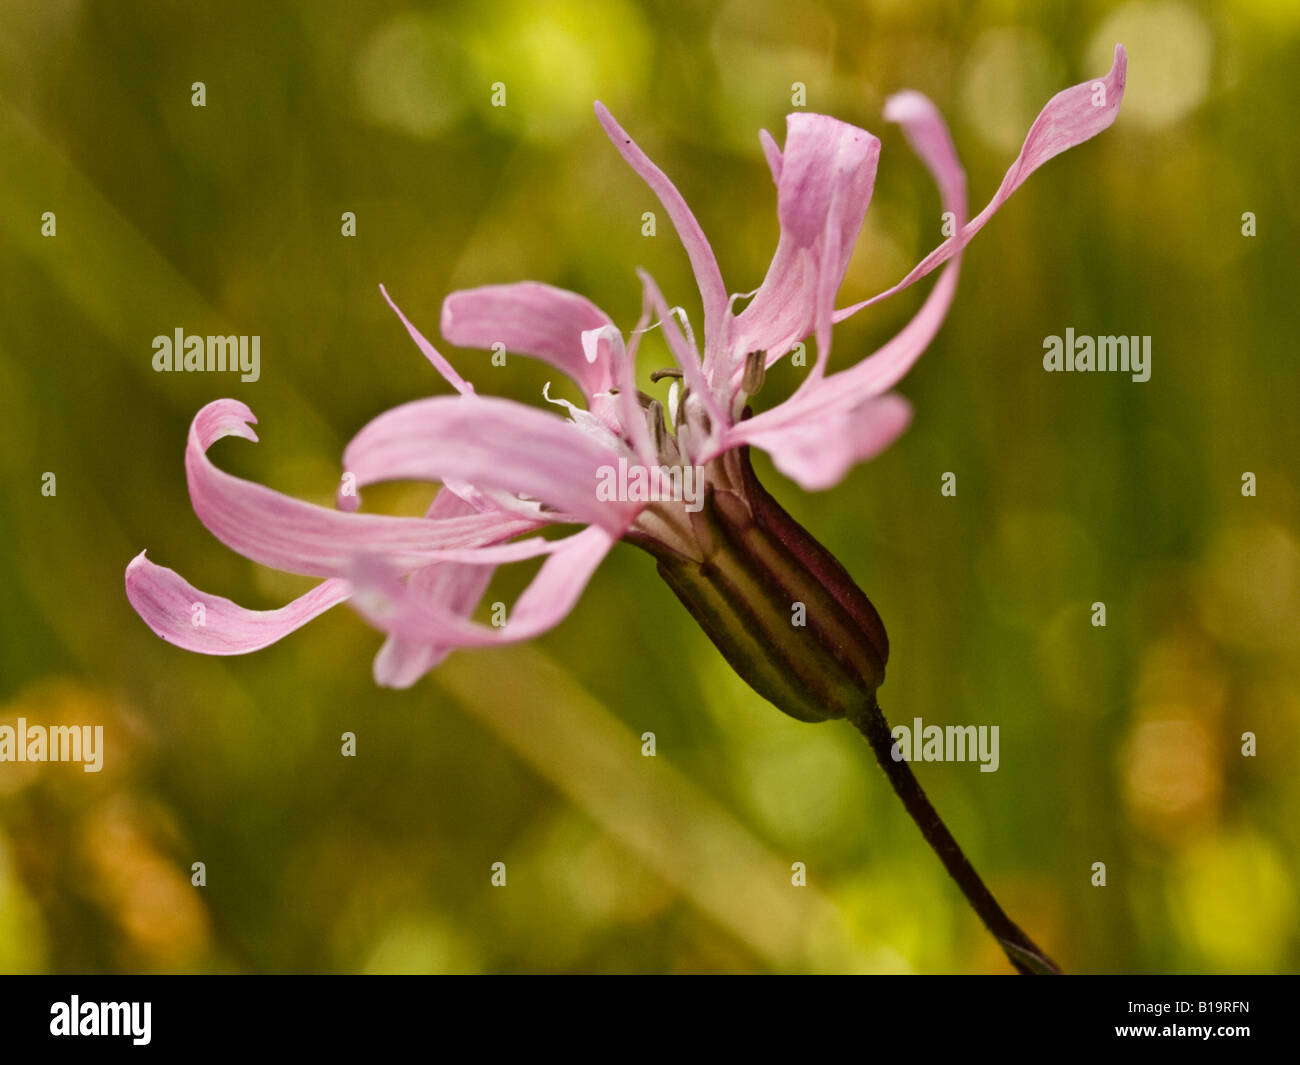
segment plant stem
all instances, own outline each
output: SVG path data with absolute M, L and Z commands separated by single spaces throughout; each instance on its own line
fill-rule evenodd
M 895 741 L 882 711 L 874 700 L 868 710 L 849 718 L 867 740 L 896 793 L 928 843 L 1018 972 L 1027 975 L 1060 973 L 1060 969 L 1008 916 L 979 876 L 925 794 L 906 760 L 895 759 L 893 752 Z

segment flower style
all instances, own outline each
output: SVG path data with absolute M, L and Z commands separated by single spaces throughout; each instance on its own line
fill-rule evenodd
M 810 491 L 835 485 L 851 467 L 888 447 L 909 424 L 910 406 L 891 391 L 935 336 L 953 299 L 964 246 L 1037 167 L 1111 125 L 1123 96 L 1127 57 L 1119 45 L 1109 74 L 1060 92 L 1043 108 L 991 202 L 974 218 L 967 218 L 965 179 L 943 120 L 930 100 L 912 91 L 890 97 L 883 116 L 898 125 L 935 180 L 955 233 L 885 293 L 837 310 L 834 305 L 873 191 L 880 141 L 864 130 L 820 114 L 791 113 L 783 149 L 764 131 L 759 136 L 777 191 L 780 238 L 763 282 L 738 314 L 700 225 L 677 189 L 599 103 L 595 113 L 616 148 L 659 198 L 687 252 L 703 304 L 702 353 L 685 313 L 669 307 L 652 277 L 641 271 L 642 317 L 625 339 L 607 315 L 582 296 L 532 281 L 454 292 L 442 304 L 441 334 L 457 346 L 506 349 L 543 360 L 576 382 L 586 409 L 561 400 L 568 417 L 499 398 L 480 396 L 389 299 L 403 326 L 456 394 L 418 400 L 379 415 L 352 440 L 344 454 L 345 485 L 409 478 L 442 485 L 424 519 L 357 513 L 358 497 L 341 491 L 337 510 L 293 499 L 220 470 L 206 453 L 223 436 L 256 440 L 251 409 L 227 398 L 200 409 L 190 428 L 184 463 L 194 512 L 218 539 L 256 563 L 325 580 L 277 611 L 252 611 L 197 589 L 140 553 L 125 570 L 128 600 L 157 635 L 183 648 L 209 654 L 241 654 L 264 648 L 344 600 L 388 636 L 373 664 L 378 684 L 407 688 L 454 650 L 531 639 L 563 620 L 613 543 L 625 538 L 654 553 L 665 577 L 748 682 L 788 712 L 811 721 L 837 715 L 836 677 L 815 685 L 839 664 L 853 675 L 844 682 L 873 690 L 882 680 L 887 643 L 874 607 L 842 577 L 836 561 L 790 521 L 754 480 L 745 456 L 752 445 L 767 451 L 780 471 Z M 848 369 L 828 373 L 833 325 L 942 267 L 938 280 L 915 316 L 879 350 Z M 708 507 L 699 515 L 670 498 L 611 500 L 596 493 L 599 471 L 623 460 L 659 478 L 686 465 L 703 470 Z M 789 625 L 789 601 L 802 596 L 826 603 L 826 667 L 786 662 L 799 676 L 792 682 L 766 660 L 781 653 L 764 634 Z M 496 566 L 540 556 L 544 562 L 499 629 L 471 621 Z M 816 355 L 805 380 L 785 402 L 750 417 L 746 405 L 772 364 L 811 335 Z M 677 366 L 664 404 L 637 391 L 635 364 L 640 337 L 660 325 Z M 784 585 L 767 619 L 754 603 L 752 566 L 761 564 Z M 750 562 L 729 565 L 720 541 L 734 541 Z M 537 535 L 547 525 L 583 526 L 560 539 Z

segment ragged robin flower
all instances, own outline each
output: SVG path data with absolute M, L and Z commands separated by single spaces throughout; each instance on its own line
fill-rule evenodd
M 163 639 L 202 654 L 240 654 L 264 648 L 344 600 L 387 636 L 373 664 L 378 684 L 409 687 L 453 650 L 529 640 L 562 621 L 613 544 L 625 539 L 655 556 L 661 574 L 736 671 L 774 706 L 803 721 L 848 718 L 863 732 L 923 832 L 1020 971 L 1053 971 L 1052 963 L 1000 911 L 924 798 L 906 765 L 889 756 L 890 734 L 875 700 L 889 654 L 885 628 L 874 607 L 831 554 L 787 515 L 752 475 L 748 448 L 766 450 L 777 469 L 806 489 L 823 490 L 895 441 L 909 423 L 910 406 L 892 391 L 937 334 L 954 298 L 964 247 L 1036 168 L 1110 126 L 1123 98 L 1127 56 L 1119 45 L 1106 76 L 1068 88 L 1045 104 L 990 203 L 969 219 L 964 174 L 939 111 L 919 92 L 890 97 L 883 116 L 898 124 L 935 181 L 952 234 L 890 290 L 837 310 L 835 304 L 874 188 L 880 141 L 867 131 L 825 115 L 791 113 L 782 148 L 764 131 L 759 137 L 776 188 L 780 236 L 766 275 L 754 293 L 730 295 L 702 228 L 676 187 L 599 103 L 596 115 L 616 149 L 659 198 L 688 254 L 704 311 L 699 335 L 644 271 L 641 318 L 625 337 L 604 312 L 582 296 L 530 280 L 455 292 L 442 304 L 441 333 L 455 345 L 506 350 L 544 360 L 578 385 L 586 407 L 556 399 L 564 414 L 480 394 L 389 300 L 411 337 L 455 392 L 404 404 L 375 418 L 346 446 L 338 510 L 308 504 L 220 471 L 206 453 L 223 436 L 255 439 L 252 411 L 238 400 L 215 400 L 196 414 L 184 461 L 194 512 L 219 540 L 255 562 L 324 581 L 278 611 L 252 611 L 197 589 L 140 553 L 126 568 L 126 594 L 145 622 Z M 881 348 L 847 369 L 829 372 L 833 325 L 942 268 L 917 314 Z M 390 480 L 421 480 L 441 485 L 424 519 L 359 513 L 359 487 Z M 497 566 L 542 556 L 545 561 L 498 628 L 471 620 Z M 817 354 L 805 378 L 788 399 L 751 417 L 749 403 L 770 367 L 811 336 Z M 677 366 L 651 376 L 672 378 L 662 401 L 637 388 L 636 359 L 641 337 L 660 327 Z M 559 539 L 539 535 L 549 525 L 581 527 Z M 795 603 L 805 607 L 806 625 L 790 624 Z

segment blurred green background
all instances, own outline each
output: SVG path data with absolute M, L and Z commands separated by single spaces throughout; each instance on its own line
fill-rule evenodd
M 1300 964 L 1300 590 L 1295 353 L 1300 6 L 1291 1 L 670 3 L 173 3 L 3 0 L 0 10 L 0 722 L 103 723 L 107 765 L 97 776 L 67 765 L 0 765 L 0 971 L 1009 971 L 849 727 L 787 720 L 736 680 L 639 551 L 619 546 L 562 627 L 531 646 L 457 655 L 409 692 L 379 690 L 370 675 L 380 636 L 342 607 L 264 653 L 227 660 L 184 654 L 153 637 L 126 603 L 122 569 L 141 548 L 203 589 L 258 608 L 277 606 L 313 583 L 255 567 L 217 543 L 191 514 L 181 460 L 189 419 L 204 402 L 229 394 L 253 406 L 262 443 L 220 444 L 213 457 L 229 471 L 328 505 L 344 441 L 382 409 L 444 388 L 378 296 L 381 281 L 436 344 L 440 300 L 457 287 L 532 278 L 582 291 L 629 329 L 639 310 L 638 264 L 699 318 L 687 261 L 660 208 L 599 131 L 590 103 L 599 97 L 681 187 L 715 246 L 730 291 L 757 287 L 776 242 L 775 196 L 755 135 L 764 126 L 782 139 L 794 81 L 807 85 L 807 106 L 868 127 L 884 139 L 877 190 L 840 303 L 886 288 L 939 240 L 937 193 L 880 108 L 897 88 L 925 90 L 949 118 L 977 210 L 991 196 L 1037 110 L 1059 89 L 1104 73 L 1117 39 L 1130 49 L 1129 92 L 1114 128 L 1038 172 L 972 244 L 948 324 L 900 389 L 917 408 L 910 432 L 834 490 L 809 496 L 757 461 L 771 491 L 841 558 L 884 615 L 894 648 L 881 703 L 896 722 L 999 724 L 1001 769 L 926 763 L 917 773 L 976 865 L 1014 917 L 1070 971 L 1295 971 Z M 261 335 L 262 380 L 153 373 L 151 337 L 173 331 Z M 1152 379 L 1043 373 L 1042 338 L 1065 331 L 1152 335 Z M 442 347 L 479 389 L 539 404 L 547 367 Z M 838 328 L 835 365 L 859 359 L 896 330 L 923 300 L 926 283 Z M 432 490 L 405 484 L 368 493 L 367 507 L 420 514 Z M 654 333 L 643 348 L 642 379 L 670 358 Z M 778 399 L 796 380 L 783 363 L 761 398 Z M 510 598 L 530 573 L 520 566 L 488 598 Z M 343 731 L 357 733 L 358 757 L 339 757 Z M 190 886 L 191 862 L 206 862 L 207 887 Z M 657 236 L 641 236 L 644 210 L 659 212 Z M 957 497 L 939 495 L 943 472 L 958 474 Z M 806 863 L 808 887 L 791 887 L 791 863 Z M 1092 602 L 1107 603 L 1107 627 L 1090 625 Z M 644 731 L 657 734 L 657 758 L 640 756 Z M 356 212 L 356 237 L 340 235 L 342 211 Z M 1257 474 L 1258 496 L 1242 497 L 1242 472 Z M 192 82 L 206 83 L 206 108 L 191 107 Z

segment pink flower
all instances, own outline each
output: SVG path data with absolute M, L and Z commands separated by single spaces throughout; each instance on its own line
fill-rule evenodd
M 256 563 L 325 579 L 310 592 L 276 611 L 253 611 L 197 590 L 141 553 L 126 568 L 126 594 L 157 635 L 188 650 L 236 655 L 266 647 L 344 599 L 388 636 L 374 663 L 378 684 L 409 687 L 454 649 L 526 640 L 554 627 L 570 611 L 595 569 L 616 541 L 625 537 L 664 557 L 699 557 L 702 525 L 682 499 L 609 498 L 596 491 L 601 471 L 634 464 L 668 490 L 668 470 L 702 469 L 707 493 L 742 487 L 736 453 L 754 445 L 770 453 L 777 468 L 808 490 L 831 487 L 855 464 L 878 454 L 901 434 L 911 417 L 907 401 L 890 392 L 934 338 L 953 299 L 964 246 L 1036 168 L 1111 125 L 1123 96 L 1127 56 L 1119 45 L 1107 76 L 1059 92 L 1042 110 L 992 201 L 968 221 L 965 180 L 945 125 L 931 101 L 913 91 L 892 96 L 885 108 L 934 177 L 956 231 L 891 290 L 837 311 L 834 304 L 873 191 L 880 142 L 868 132 L 824 115 L 790 114 L 783 151 L 765 131 L 759 135 L 777 191 L 780 238 L 766 276 L 746 308 L 737 314 L 703 230 L 678 191 L 599 103 L 596 114 L 618 151 L 658 196 L 686 249 L 703 302 L 702 353 L 685 314 L 670 309 L 653 280 L 643 272 L 644 313 L 626 339 L 603 312 L 583 297 L 532 281 L 453 292 L 442 305 L 441 332 L 453 344 L 486 348 L 502 342 L 510 352 L 538 357 L 573 379 L 586 398 L 585 409 L 563 402 L 568 417 L 477 393 L 394 305 L 393 311 L 456 394 L 414 401 L 378 416 L 345 449 L 344 469 L 358 488 L 384 480 L 413 479 L 442 484 L 425 519 L 355 513 L 357 497 L 341 494 L 339 511 L 308 504 L 220 471 L 206 454 L 225 435 L 255 440 L 253 412 L 237 400 L 217 400 L 200 410 L 191 427 L 184 462 L 194 510 L 216 538 Z M 833 325 L 942 267 L 942 273 L 919 311 L 894 338 L 850 369 L 827 373 Z M 743 413 L 765 370 L 810 335 L 817 353 L 806 379 L 789 399 L 751 418 Z M 498 629 L 470 621 L 497 565 L 544 556 L 544 564 Z M 640 336 L 661 326 L 677 365 L 667 410 L 637 392 L 634 367 Z M 530 535 L 553 523 L 583 528 L 559 539 Z

